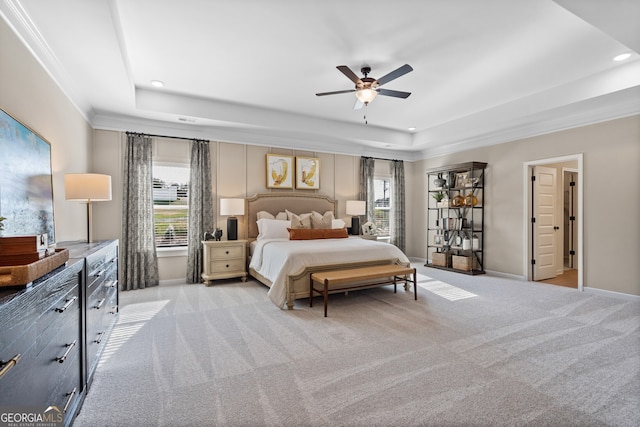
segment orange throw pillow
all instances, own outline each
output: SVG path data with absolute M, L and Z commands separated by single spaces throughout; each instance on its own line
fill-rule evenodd
M 344 238 L 348 238 L 348 236 L 346 228 L 336 229 L 298 229 L 288 228 L 289 232 L 289 236 L 290 240 L 306 240 L 321 239 Z

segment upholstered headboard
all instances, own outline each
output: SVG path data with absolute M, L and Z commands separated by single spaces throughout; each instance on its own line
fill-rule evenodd
M 321 213 L 331 211 L 337 215 L 337 201 L 326 196 L 314 193 L 290 192 L 275 192 L 271 193 L 257 194 L 246 199 L 246 208 L 247 238 L 251 240 L 258 236 L 257 219 L 257 213 L 261 211 L 265 211 L 275 215 L 286 210 L 299 214 L 315 211 Z

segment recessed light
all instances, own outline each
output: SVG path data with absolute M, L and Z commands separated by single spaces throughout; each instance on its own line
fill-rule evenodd
M 629 58 L 632 55 L 629 53 L 624 53 L 618 55 L 613 58 L 614 61 L 623 61 Z
M 159 88 L 164 86 L 164 82 L 163 82 L 159 80 L 152 80 L 151 83 L 152 86 L 157 87 Z
M 410 131 L 414 131 L 417 129 L 414 127 L 409 127 L 408 130 Z

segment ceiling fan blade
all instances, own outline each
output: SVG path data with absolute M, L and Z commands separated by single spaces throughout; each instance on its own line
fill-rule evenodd
M 353 82 L 357 84 L 361 81 L 360 79 L 348 66 L 344 65 L 342 65 L 335 67 L 339 70 Z
M 360 109 L 364 107 L 364 103 L 358 99 L 356 99 L 356 101 L 354 105 L 353 109 L 356 110 Z
M 406 64 L 393 71 L 378 79 L 377 78 L 378 86 L 380 86 L 406 74 L 413 70 L 412 66 Z
M 397 91 L 393 90 L 381 89 L 377 89 L 377 92 L 381 95 L 388 96 L 405 99 L 409 97 L 411 94 L 410 92 Z
M 316 96 L 321 96 L 338 94 L 354 92 L 357 90 L 353 89 L 348 89 L 350 90 L 345 90 L 328 92 L 320 93 L 316 93 Z

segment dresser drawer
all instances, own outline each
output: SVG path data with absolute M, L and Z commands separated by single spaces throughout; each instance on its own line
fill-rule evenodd
M 213 248 L 211 252 L 211 258 L 216 260 L 221 259 L 240 258 L 243 256 L 243 252 L 244 248 L 243 245 L 236 245 L 232 246 L 217 247 Z
M 0 358 L 6 361 L 20 353 L 19 361 L 0 379 L 0 405 L 33 404 L 44 402 L 53 389 L 61 379 L 60 372 L 64 370 L 71 364 L 76 364 L 76 369 L 80 374 L 80 367 L 77 357 L 82 343 L 80 332 L 80 313 L 79 302 L 76 298 L 63 314 L 51 311 L 54 316 L 49 327 L 39 334 L 35 335 L 32 342 L 27 345 L 21 340 L 23 345 L 22 350 L 18 347 L 1 350 L 3 354 Z M 41 316 L 38 320 L 38 324 L 42 323 L 49 316 Z M 38 325 L 34 325 L 33 331 L 39 330 Z M 6 358 L 4 354 L 12 354 Z M 33 337 L 31 333 L 25 336 Z
M 86 258 L 87 272 L 87 287 L 94 287 L 96 282 L 99 280 L 104 280 L 104 275 L 110 270 L 117 269 L 117 245 L 112 245 L 102 249 L 95 253 L 90 255 Z
M 56 406 L 62 413 L 64 420 L 64 425 L 69 426 L 71 419 L 78 410 L 81 403 L 81 397 L 84 390 L 81 379 L 80 358 L 81 353 L 79 352 L 72 356 L 67 366 L 61 366 L 62 369 L 59 372 L 60 379 L 53 388 L 50 394 L 46 399 L 47 405 Z
M 231 259 L 227 261 L 217 261 L 211 262 L 211 272 L 214 273 L 231 272 L 244 271 L 244 259 Z

